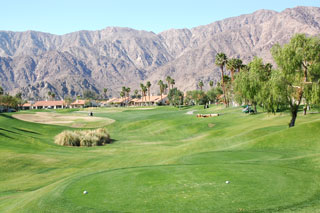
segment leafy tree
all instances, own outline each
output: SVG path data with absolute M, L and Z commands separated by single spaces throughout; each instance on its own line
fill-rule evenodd
M 0 85 L 0 95 L 3 95 L 4 93 L 4 91 L 2 87 Z
M 218 95 L 220 94 L 223 92 L 221 90 L 221 93 L 220 92 L 217 88 L 213 88 L 209 90 L 209 92 L 208 90 L 206 94 L 208 98 L 208 99 L 211 103 L 215 103 L 217 100 Z
M 47 94 L 48 94 L 48 98 L 51 99 L 52 98 L 52 94 L 50 90 Z
M 187 91 L 185 101 L 186 104 L 191 105 L 195 104 L 198 105 L 203 105 L 207 103 L 209 101 L 207 96 L 205 92 L 200 90 L 194 90 L 192 91 Z
M 262 98 L 268 98 L 264 96 L 264 89 L 268 90 L 265 86 L 270 77 L 270 73 L 267 72 L 264 64 L 261 58 L 255 57 L 252 62 L 249 63 L 247 70 L 243 70 L 242 72 L 238 73 L 237 77 L 234 82 L 234 90 L 235 90 L 238 102 L 240 103 L 244 102 L 253 105 L 255 113 L 257 112 L 257 105 L 263 102 Z M 268 97 L 268 92 L 267 95 Z
M 22 94 L 23 93 L 19 92 L 15 95 L 15 98 L 20 99 L 22 99 Z
M 20 100 L 18 98 L 11 96 L 8 94 L 4 94 L 0 96 L 0 105 L 1 105 L 5 106 L 8 111 L 9 108 L 13 108 L 17 110 L 18 110 L 20 102 Z
M 200 88 L 201 92 L 204 85 L 203 81 L 200 81 L 198 84 Z
M 209 82 L 210 89 L 211 88 L 212 88 L 214 83 L 211 79 Z
M 69 106 L 70 106 L 73 101 L 73 100 L 70 96 L 66 96 L 65 98 L 64 96 L 64 101 L 68 107 Z
M 184 96 L 182 91 L 181 91 L 176 88 L 174 88 L 169 91 L 168 97 L 170 104 L 176 106 L 181 105 L 183 104 L 183 100 Z
M 84 100 L 85 99 L 92 100 L 97 98 L 97 96 L 96 92 L 95 92 L 91 90 L 85 90 L 83 93 Z
M 288 127 L 294 127 L 299 107 L 304 97 L 307 103 L 316 100 L 315 96 L 318 96 L 317 89 L 320 72 L 320 39 L 316 37 L 308 37 L 303 34 L 297 34 L 291 39 L 289 43 L 282 46 L 276 45 L 270 50 L 274 59 L 278 66 L 278 80 L 276 86 L 281 89 L 278 95 L 283 102 L 289 106 L 291 114 L 291 120 Z M 313 94 L 309 96 L 310 89 Z

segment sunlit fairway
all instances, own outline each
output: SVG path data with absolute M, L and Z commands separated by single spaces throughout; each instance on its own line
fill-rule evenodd
M 275 115 L 264 113 L 253 115 L 242 114 L 241 108 L 224 109 L 220 105 L 205 110 L 201 107 L 192 107 L 179 109 L 171 107 L 137 108 L 102 108 L 94 110 L 94 115 L 99 121 L 88 124 L 86 119 L 81 118 L 82 128 L 87 127 L 93 128 L 101 126 L 102 119 L 114 142 L 105 146 L 97 147 L 64 147 L 54 144 L 54 136 L 66 129 L 73 129 L 69 122 L 66 126 L 44 124 L 28 122 L 12 118 L 10 114 L 0 114 L 0 212 L 265 212 L 317 212 L 320 208 L 320 114 L 316 113 L 304 116 L 300 113 L 295 128 L 287 128 L 290 116 L 285 113 Z M 88 111 L 62 111 L 56 113 L 54 119 L 70 119 L 70 116 L 87 116 Z M 221 113 L 220 117 L 196 118 L 196 113 Z M 195 110 L 193 116 L 186 113 Z

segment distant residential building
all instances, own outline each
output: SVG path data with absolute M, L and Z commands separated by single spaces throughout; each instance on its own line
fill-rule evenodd
M 138 106 L 155 105 L 165 105 L 169 102 L 168 101 L 167 95 L 163 95 L 162 97 L 160 96 L 150 96 L 150 100 L 148 95 L 140 99 L 133 99 L 130 101 L 130 105 Z
M 71 103 L 71 106 L 69 107 L 74 108 L 84 108 L 85 106 L 86 101 L 84 100 L 76 100 L 75 102 Z
M 59 109 L 66 108 L 67 106 L 65 102 L 63 101 L 49 101 L 45 100 L 47 101 L 39 101 L 35 102 L 35 103 L 32 107 L 32 109 Z
M 30 103 L 24 103 L 21 108 L 23 109 L 21 110 L 28 110 L 32 109 L 32 104 Z
M 105 104 L 109 105 L 120 106 L 124 106 L 130 102 L 130 99 L 126 97 L 127 98 L 112 98 L 108 100 Z

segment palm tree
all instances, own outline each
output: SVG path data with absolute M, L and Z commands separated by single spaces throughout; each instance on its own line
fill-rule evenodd
M 237 59 L 235 58 L 233 58 L 227 61 L 227 69 L 230 70 L 231 74 L 231 82 L 235 81 L 234 80 L 234 73 L 236 70 L 238 66 L 237 65 Z
M 127 100 L 126 102 L 129 103 L 129 99 L 131 90 L 128 86 L 128 88 L 126 88 Z
M 145 86 L 143 86 L 142 90 L 144 98 L 145 96 L 145 100 L 146 102 L 146 97 L 147 87 Z
M 221 79 L 223 85 L 224 82 L 224 70 L 223 70 L 228 60 L 227 59 L 227 55 L 226 57 L 225 53 L 218 53 L 216 56 L 215 60 L 215 64 L 220 67 L 221 71 Z
M 162 101 L 162 95 L 164 91 L 164 85 L 162 80 L 160 80 L 159 79 L 158 84 L 160 88 L 160 92 L 161 98 Z
M 175 85 L 175 80 L 173 79 L 171 79 L 170 83 L 173 90 L 173 86 Z
M 221 71 L 221 84 L 223 92 L 225 105 L 227 106 L 226 94 L 225 90 L 224 77 L 224 69 L 223 71 L 225 64 L 226 66 L 227 60 L 227 55 L 226 57 L 225 53 L 218 53 L 216 56 L 215 60 L 215 64 L 220 67 Z
M 236 68 L 237 72 L 241 72 L 240 71 L 243 65 L 243 63 L 241 59 L 236 59 Z
M 54 100 L 56 95 L 54 94 L 56 93 L 52 93 L 51 95 L 53 101 Z
M 134 92 L 135 98 L 137 98 L 139 92 L 138 89 L 135 89 Z
M 146 84 L 147 89 L 148 89 L 149 103 L 150 105 L 150 90 L 151 84 L 149 80 Z
M 199 85 L 201 92 L 204 85 L 203 81 L 200 81 L 198 85 Z
M 123 91 L 120 92 L 120 96 L 123 100 L 124 95 L 125 97 L 125 92 Z
M 166 78 L 166 82 L 167 80 L 169 91 L 170 89 L 171 80 L 172 80 L 170 76 L 167 76 Z
M 165 94 L 167 94 L 168 84 L 164 84 L 163 88 L 164 87 Z
M 143 96 L 143 92 L 144 84 L 140 83 L 141 93 L 141 98 L 143 101 L 144 94 Z
M 4 91 L 2 87 L 0 85 L 0 95 L 3 95 L 4 93 Z
M 210 80 L 209 83 L 210 88 L 212 88 L 214 83 L 212 82 L 214 81 Z

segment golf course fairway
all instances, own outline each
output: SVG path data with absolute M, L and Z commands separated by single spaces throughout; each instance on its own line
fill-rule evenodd
M 242 114 L 241 108 L 225 108 L 221 106 L 212 106 L 208 110 L 200 106 L 180 108 L 169 107 L 127 108 L 99 108 L 93 110 L 96 121 L 90 119 L 90 124 L 86 125 L 86 119 L 81 120 L 84 124 L 75 128 L 69 123 L 63 124 L 63 115 L 77 119 L 77 114 L 84 116 L 88 111 L 66 110 L 53 111 L 60 116 L 52 116 L 62 122 L 57 125 L 28 122 L 14 118 L 10 113 L 0 115 L 0 212 L 319 212 L 320 205 L 320 113 L 309 113 L 304 117 L 300 111 L 295 128 L 287 128 L 290 117 L 287 113 L 268 114 L 261 112 L 255 115 Z M 87 127 L 94 128 L 100 127 L 106 119 L 105 127 L 110 134 L 113 143 L 97 147 L 64 147 L 54 144 L 54 137 L 64 130 L 76 130 Z M 219 117 L 197 118 L 196 113 L 220 113 Z M 31 112 L 18 112 L 25 113 L 24 118 Z

